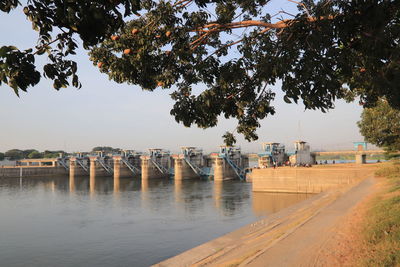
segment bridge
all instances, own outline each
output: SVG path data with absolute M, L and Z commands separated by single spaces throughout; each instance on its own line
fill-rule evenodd
M 337 150 L 333 151 L 312 151 L 311 153 L 317 156 L 332 155 L 355 155 L 360 152 L 359 151 L 351 150 Z M 364 150 L 363 152 L 367 155 L 378 155 L 383 154 L 386 152 L 383 150 Z M 249 154 L 245 154 L 250 158 L 252 158 L 257 159 L 259 156 L 259 154 L 253 153 L 247 153 Z
M 355 155 L 358 153 L 360 153 L 360 151 L 348 150 L 341 150 L 337 151 L 319 151 L 311 152 L 317 156 L 330 155 Z M 363 150 L 362 152 L 368 155 L 384 154 L 386 152 L 383 150 Z

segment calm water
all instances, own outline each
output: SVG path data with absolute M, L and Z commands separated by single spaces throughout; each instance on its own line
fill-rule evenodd
M 0 266 L 147 266 L 177 254 L 221 235 L 227 233 L 296 202 L 305 199 L 307 195 L 251 193 L 251 184 L 237 181 L 218 183 L 211 181 L 192 181 L 174 182 L 174 180 L 152 180 L 148 182 L 130 178 L 115 180 L 111 178 L 78 178 L 59 177 L 42 179 L 38 178 L 8 179 L 0 178 Z

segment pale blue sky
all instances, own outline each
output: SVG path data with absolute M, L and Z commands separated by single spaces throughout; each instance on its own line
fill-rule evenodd
M 111 82 L 92 65 L 85 51 L 81 50 L 77 56 L 79 75 L 83 85 L 82 89 L 78 90 L 73 87 L 56 91 L 52 88 L 51 82 L 45 79 L 37 86 L 24 93 L 18 98 L 7 85 L 0 86 L 0 120 L 2 124 L 0 135 L 0 151 L 16 148 L 25 149 L 29 148 L 44 149 L 63 149 L 69 151 L 84 151 L 100 144 L 128 149 L 145 150 L 150 147 L 159 147 L 177 151 L 180 146 L 189 145 L 202 147 L 206 151 L 215 151 L 222 142 L 222 136 L 225 131 L 234 129 L 237 121 L 221 119 L 218 127 L 205 130 L 194 127 L 188 128 L 176 123 L 174 118 L 168 114 L 173 104 L 169 96 L 170 90 L 157 90 L 153 92 L 142 91 L 139 87 Z M 274 141 L 283 143 L 291 147 L 292 141 L 300 138 L 308 141 L 313 149 L 351 149 L 353 141 L 363 140 L 356 125 L 362 110 L 356 103 L 347 104 L 341 101 L 337 102 L 336 109 L 324 114 L 319 111 L 305 111 L 302 105 L 289 105 L 283 102 L 280 88 L 276 85 L 277 98 L 274 103 L 278 114 L 262 121 L 262 126 L 258 131 L 259 141 L 249 143 L 239 136 L 238 143 L 244 151 L 259 151 L 261 141 Z M 0 46 L 13 44 L 22 50 L 34 45 L 37 36 L 21 12 L 14 12 L 10 15 L 0 14 Z

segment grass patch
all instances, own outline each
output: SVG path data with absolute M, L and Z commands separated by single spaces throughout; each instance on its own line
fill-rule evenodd
M 400 161 L 392 161 L 383 165 L 375 174 L 378 176 L 387 178 L 389 189 L 378 196 L 373 202 L 367 214 L 364 229 L 364 235 L 366 246 L 366 252 L 361 264 L 363 266 L 400 266 Z

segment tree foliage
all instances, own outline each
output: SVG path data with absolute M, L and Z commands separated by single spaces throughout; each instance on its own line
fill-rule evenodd
M 60 156 L 60 154 L 65 154 L 66 152 L 62 150 L 51 151 L 49 150 L 45 150 L 43 153 L 43 158 L 56 158 Z
M 6 151 L 4 155 L 10 159 L 13 160 L 25 159 L 29 158 L 29 159 L 50 158 L 58 158 L 60 153 L 65 153 L 65 152 L 61 150 L 53 151 L 46 150 L 43 152 L 39 152 L 38 150 L 34 149 L 21 150 L 19 149 L 13 149 Z
M 108 153 L 115 153 L 113 152 L 117 153 L 121 151 L 121 149 L 119 148 L 115 148 L 107 146 L 96 146 L 98 147 L 94 147 L 91 151 L 93 152 L 97 152 L 100 151 Z
M 9 158 L 11 160 L 16 160 L 24 158 L 24 152 L 22 150 L 16 149 L 12 149 L 5 152 L 5 157 Z
M 216 126 L 220 115 L 238 120 L 237 132 L 243 134 L 248 141 L 257 139 L 256 129 L 260 126 L 260 120 L 275 113 L 273 101 L 276 96 L 274 86 L 281 80 L 285 103 L 303 103 L 306 109 L 319 109 L 324 112 L 334 107 L 335 100 L 360 98 L 360 104 L 367 108 L 375 106 L 379 98 L 384 97 L 393 108 L 400 108 L 400 61 L 399 38 L 400 1 L 357 0 L 353 1 L 325 0 L 305 0 L 297 2 L 299 11 L 293 15 L 283 11 L 273 15 L 269 11 L 270 0 L 186 0 L 164 1 L 143 0 L 139 2 L 131 1 L 61 1 L 37 0 L 29 2 L 24 12 L 39 32 L 39 44 L 35 51 L 20 51 L 11 46 L 3 47 L 0 53 L 0 77 L 17 92 L 37 83 L 41 77 L 34 65 L 34 56 L 47 51 L 51 62 L 44 69 L 44 76 L 54 80 L 55 89 L 69 85 L 68 78 L 72 78 L 72 85 L 79 87 L 76 63 L 65 58 L 75 52 L 76 44 L 72 36 L 77 33 L 82 40 L 84 47 L 91 50 L 90 58 L 100 71 L 116 82 L 138 85 L 145 90 L 153 90 L 157 88 L 172 89 L 171 96 L 175 103 L 171 111 L 176 120 L 186 126 L 196 125 L 204 128 Z M 0 6 L 1 10 L 8 12 L 17 5 L 17 1 L 7 0 Z M 236 140 L 228 132 L 225 137 L 230 144 Z M 52 38 L 53 28 L 57 28 L 61 32 Z M 118 8 L 124 6 L 125 20 Z M 128 17 L 135 12 L 139 17 Z
M 124 22 L 123 17 L 128 16 L 139 9 L 139 2 L 135 0 L 64 1 L 58 0 L 29 0 L 24 4 L 23 11 L 26 16 L 32 23 L 32 28 L 38 32 L 37 46 L 22 51 L 13 45 L 0 47 L 0 84 L 4 83 L 12 87 L 18 96 L 19 90 L 26 91 L 29 86 L 35 86 L 40 80 L 42 76 L 53 80 L 53 85 L 56 90 L 71 85 L 75 87 L 81 87 L 77 73 L 77 63 L 67 58 L 74 54 L 78 46 L 74 36 L 79 35 L 84 48 L 88 49 L 102 41 L 111 34 L 123 26 Z M 0 11 L 8 13 L 22 4 L 16 0 L 1 0 L 0 5 Z M 42 73 L 35 67 L 35 57 L 45 54 L 50 62 L 44 66 Z M 122 7 L 123 11 L 117 9 Z
M 358 123 L 360 129 L 360 133 L 364 136 L 366 141 L 376 145 L 382 147 L 386 150 L 391 152 L 400 151 L 400 111 L 392 108 L 391 107 L 386 100 L 381 100 L 376 107 L 364 109 L 362 114 L 361 119 Z
M 1 152 L 0 153 L 0 161 L 4 160 L 5 158 L 5 154 Z
M 28 154 L 27 158 L 32 159 L 38 159 L 43 158 L 43 154 L 38 151 L 32 151 L 32 152 Z
M 303 102 L 306 109 L 319 109 L 323 111 L 333 108 L 335 99 L 360 97 L 363 106 L 372 107 L 380 96 L 385 96 L 392 106 L 400 107 L 399 54 L 399 1 L 302 1 L 299 6 L 301 12 L 292 16 L 286 14 L 285 18 L 277 19 L 268 13 L 268 0 L 236 1 L 200 1 L 184 0 L 173 3 L 160 1 L 144 5 L 144 15 L 127 23 L 115 38 L 104 41 L 91 51 L 91 59 L 96 63 L 100 62 L 100 70 L 117 82 L 135 83 L 148 90 L 153 90 L 157 87 L 169 88 L 174 84 L 176 89 L 171 95 L 176 102 L 171 112 L 177 121 L 187 126 L 194 124 L 203 128 L 215 126 L 220 115 L 238 120 L 237 131 L 250 140 L 257 139 L 256 131 L 260 120 L 276 112 L 272 104 L 276 94 L 271 87 L 281 80 L 286 102 L 293 103 Z M 200 93 L 194 93 L 194 89 L 202 84 L 207 88 Z M 224 135 L 231 140 L 231 135 Z

